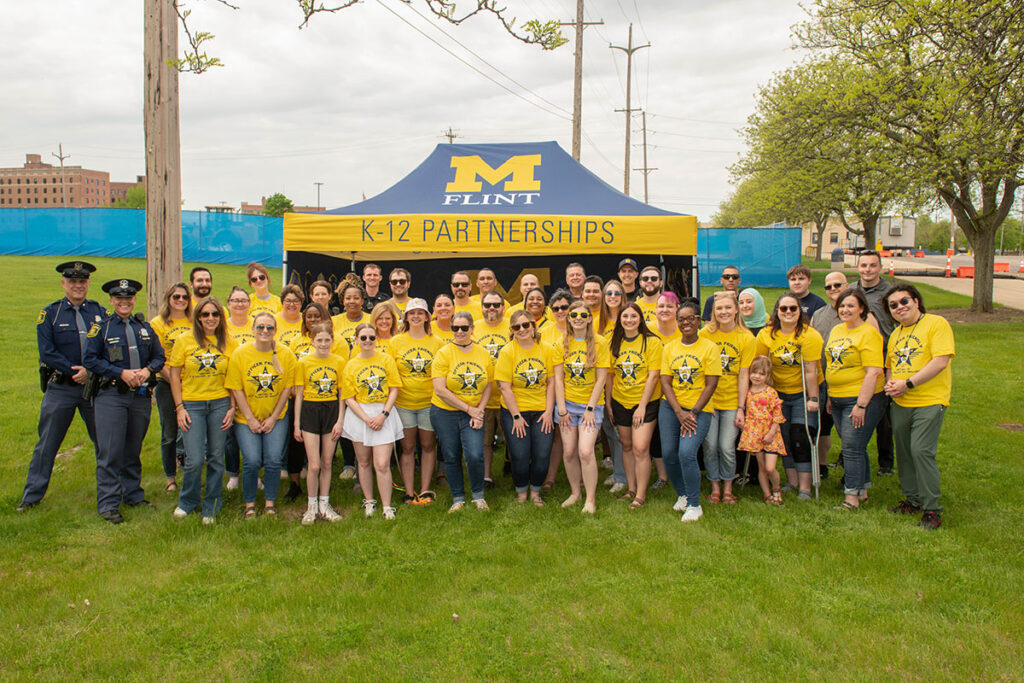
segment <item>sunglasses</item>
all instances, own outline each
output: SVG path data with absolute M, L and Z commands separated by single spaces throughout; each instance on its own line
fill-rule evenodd
M 741 275 L 737 274 L 733 274 L 729 273 L 731 274 L 722 274 L 721 278 L 727 280 L 739 280 Z
M 404 278 L 395 278 L 390 280 L 390 284 L 394 285 L 399 284 L 405 284 L 409 281 L 408 280 Z
M 169 297 L 174 300 L 186 300 L 190 298 L 189 295 L 185 294 L 173 294 Z
M 902 306 L 907 306 L 914 300 L 910 297 L 906 296 L 896 301 L 889 301 L 889 309 L 894 310 Z
M 606 296 L 621 296 L 622 292 L 621 291 L 613 290 L 606 290 L 605 293 Z
M 569 307 L 568 303 L 563 305 L 553 306 L 552 305 L 551 310 L 554 312 L 561 312 L 567 310 Z
M 266 331 L 273 332 L 276 328 L 276 326 L 272 325 L 258 324 L 253 328 L 257 331 Z
M 794 306 L 779 306 L 778 309 L 779 312 L 790 313 L 799 311 L 799 306 L 792 305 Z
M 222 314 L 218 311 L 204 311 L 199 314 L 200 319 L 211 318 L 211 317 L 220 318 Z
M 591 316 L 589 312 L 581 311 L 573 311 L 568 314 L 569 318 L 574 319 L 587 319 Z
M 469 325 L 452 325 L 450 329 L 454 332 L 467 332 L 471 329 Z
M 844 285 L 837 283 L 833 283 L 835 284 L 826 284 L 823 288 L 827 291 L 831 291 L 834 289 L 839 289 Z
M 450 284 L 454 287 L 469 287 L 470 283 L 467 281 L 463 282 L 453 282 Z
M 639 279 L 643 282 L 656 282 L 661 280 L 660 276 L 643 276 Z
M 512 331 L 519 331 L 522 329 L 527 329 L 532 327 L 533 323 L 529 322 L 524 322 L 526 323 L 514 324 L 510 326 Z
M 489 303 L 484 303 L 482 304 L 482 308 L 499 308 L 503 306 L 503 304 L 499 302 L 487 302 Z
M 359 335 L 358 338 L 359 341 L 375 341 L 376 339 L 376 335 L 367 335 L 363 334 L 365 335 Z
M 254 276 L 250 278 L 250 282 L 254 283 L 256 282 L 263 281 L 267 279 L 267 276 L 263 274 L 259 274 Z

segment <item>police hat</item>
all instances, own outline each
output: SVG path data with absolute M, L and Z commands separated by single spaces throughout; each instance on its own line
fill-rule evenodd
M 106 293 L 113 297 L 131 297 L 136 295 L 143 287 L 140 282 L 130 279 L 117 279 L 106 282 L 102 286 L 102 290 Z
M 639 272 L 639 268 L 637 262 L 630 258 L 625 258 L 619 262 L 617 270 L 621 270 L 625 267 L 631 267 L 635 270 Z
M 56 272 L 61 273 L 64 278 L 73 279 L 89 279 L 92 272 L 96 271 L 96 267 L 88 262 L 80 261 L 69 261 L 56 266 Z

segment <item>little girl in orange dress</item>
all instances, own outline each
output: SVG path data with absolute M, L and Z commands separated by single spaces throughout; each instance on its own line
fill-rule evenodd
M 741 438 L 737 448 L 756 455 L 759 468 L 758 477 L 766 503 L 781 505 L 780 475 L 777 470 L 777 458 L 786 453 L 779 426 L 785 422 L 782 412 L 782 401 L 771 385 L 771 360 L 766 356 L 756 356 L 749 367 L 749 384 L 744 411 L 744 424 Z

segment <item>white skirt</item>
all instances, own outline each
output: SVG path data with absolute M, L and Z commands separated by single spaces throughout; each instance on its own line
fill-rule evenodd
M 404 435 L 402 424 L 397 411 L 393 408 L 380 430 L 374 431 L 350 409 L 346 410 L 343 426 L 343 436 L 353 442 L 357 442 L 369 446 L 391 444 L 401 439 Z M 372 418 L 382 413 L 384 408 L 384 402 L 367 404 L 360 404 L 363 411 L 368 417 Z

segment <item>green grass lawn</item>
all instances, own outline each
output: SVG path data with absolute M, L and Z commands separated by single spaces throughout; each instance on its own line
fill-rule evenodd
M 780 509 L 763 505 L 757 485 L 746 487 L 736 507 L 706 506 L 702 522 L 683 526 L 667 490 L 653 491 L 645 508 L 633 512 L 602 491 L 595 518 L 557 507 L 568 491 L 563 479 L 542 510 L 516 504 L 507 478 L 488 497 L 493 511 L 446 515 L 450 499 L 443 485 L 433 507 L 400 509 L 395 523 L 361 518 L 358 494 L 337 484 L 331 498 L 347 518 L 334 525 L 299 526 L 303 503 L 282 506 L 281 518 L 242 522 L 240 496 L 232 492 L 215 527 L 202 527 L 196 514 L 181 523 L 170 518 L 176 499 L 162 492 L 156 412 L 143 451 L 144 486 L 158 510 L 127 510 L 127 523 L 114 528 L 95 514 L 95 458 L 80 422 L 69 433 L 64 449 L 85 446 L 58 461 L 49 492 L 41 507 L 15 514 L 34 441 L 40 400 L 33 324 L 39 309 L 59 295 L 54 258 L 1 257 L 0 265 L 20 296 L 0 303 L 0 409 L 4 416 L 0 444 L 0 624 L 0 679 L 201 679 L 500 680 L 545 679 L 602 680 L 806 679 L 1019 680 L 1024 652 L 1024 560 L 1021 543 L 1024 434 L 1005 431 L 996 424 L 1023 422 L 1019 400 L 1024 322 L 958 325 L 953 398 L 940 443 L 945 511 L 943 529 L 929 533 L 885 511 L 900 498 L 896 478 L 876 478 L 869 505 L 853 515 L 831 509 L 842 499 L 834 480 L 824 482 L 819 502 L 800 504 L 790 497 Z M 100 259 L 95 283 L 124 275 L 142 279 L 143 262 Z M 245 278 L 242 267 L 212 266 L 216 295 Z

